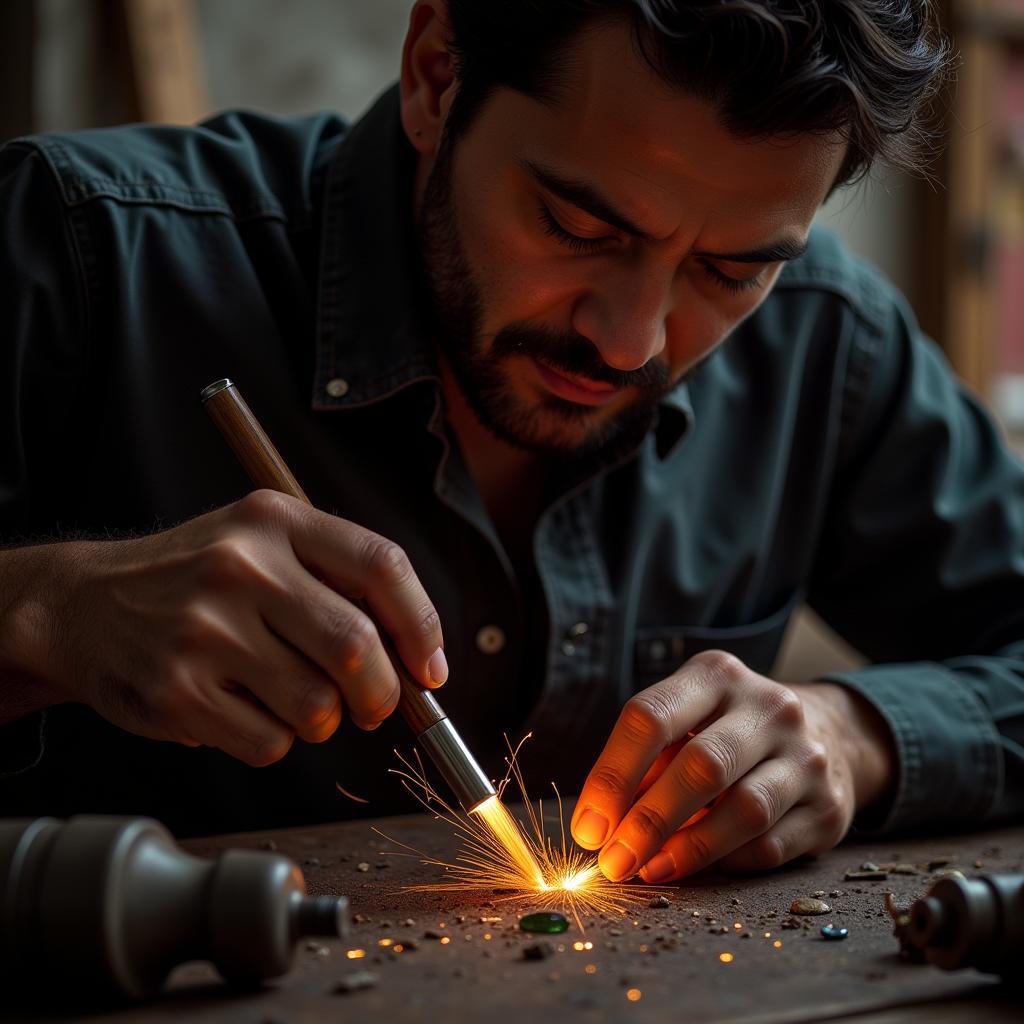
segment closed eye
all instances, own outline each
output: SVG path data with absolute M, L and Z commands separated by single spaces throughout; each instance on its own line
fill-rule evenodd
M 586 237 L 571 233 L 556 219 L 546 204 L 540 202 L 538 208 L 541 223 L 546 235 L 553 237 L 561 243 L 576 252 L 584 254 L 589 254 L 599 250 L 608 242 L 614 240 L 612 236 Z

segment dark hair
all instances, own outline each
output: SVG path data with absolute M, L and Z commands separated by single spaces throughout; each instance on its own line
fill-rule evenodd
M 723 128 L 740 137 L 762 138 L 793 133 L 840 131 L 850 146 L 836 185 L 860 178 L 878 157 L 902 169 L 917 170 L 932 146 L 929 118 L 932 102 L 952 74 L 951 47 L 935 25 L 930 0 L 528 0 L 448 0 L 449 29 L 459 87 L 446 126 L 452 140 L 464 131 L 495 87 L 508 87 L 548 103 L 557 102 L 564 80 L 560 57 L 581 29 L 622 19 L 631 21 L 636 49 L 656 73 L 671 85 L 716 105 Z

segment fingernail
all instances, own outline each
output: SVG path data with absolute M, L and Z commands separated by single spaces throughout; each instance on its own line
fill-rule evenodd
M 573 830 L 576 838 L 583 846 L 597 847 L 602 845 L 607 834 L 608 828 L 608 821 L 604 816 L 591 809 L 587 809 L 578 820 Z
M 641 873 L 647 882 L 656 883 L 666 880 L 676 873 L 674 860 L 668 852 L 662 851 L 657 854 L 646 864 Z
M 445 683 L 449 674 L 449 667 L 443 650 L 439 647 L 435 651 L 430 658 L 428 662 L 428 674 L 431 681 L 437 686 L 439 686 Z
M 613 881 L 621 881 L 633 875 L 637 856 L 622 843 L 617 841 L 600 855 L 599 860 L 602 871 Z

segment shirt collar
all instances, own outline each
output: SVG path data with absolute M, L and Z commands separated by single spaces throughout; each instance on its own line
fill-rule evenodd
M 412 209 L 412 185 L 416 154 L 401 129 L 398 86 L 390 88 L 350 130 L 330 167 L 325 192 L 316 359 L 312 399 L 315 411 L 358 407 L 395 393 L 414 381 L 438 377 L 436 359 L 426 333 L 420 328 L 418 312 L 422 301 Z M 693 413 L 688 386 L 682 382 L 663 399 L 654 429 L 656 453 L 661 460 L 670 456 L 692 425 Z

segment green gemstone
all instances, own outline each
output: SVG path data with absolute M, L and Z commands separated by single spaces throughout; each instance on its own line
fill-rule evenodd
M 523 931 L 538 933 L 562 933 L 568 929 L 568 919 L 563 915 L 556 912 L 538 912 L 521 917 L 518 924 Z

